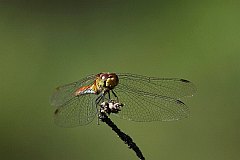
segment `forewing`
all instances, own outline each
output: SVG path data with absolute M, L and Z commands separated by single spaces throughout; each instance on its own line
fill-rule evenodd
M 119 102 L 123 103 L 124 105 L 120 112 L 116 114 L 118 116 L 124 119 L 141 122 L 158 121 L 169 121 L 178 120 L 186 117 L 189 115 L 189 111 L 187 106 L 182 102 L 179 100 L 168 97 L 156 95 L 157 94 L 151 94 L 144 92 L 139 92 L 125 91 L 117 89 L 115 90 L 117 97 L 118 95 Z
M 119 74 L 117 74 L 119 78 L 119 83 L 117 87 L 115 88 L 118 88 L 122 90 L 139 91 L 147 92 L 161 96 L 165 96 L 177 99 L 187 96 L 192 96 L 196 91 L 194 84 L 187 80 L 174 78 L 161 78 L 149 77 L 138 75 L 125 73 Z
M 92 94 L 85 94 L 83 95 L 74 97 L 70 100 L 61 106 L 55 111 L 54 120 L 57 125 L 64 127 L 72 127 L 81 125 L 85 125 L 91 122 L 94 118 L 97 112 L 97 109 L 95 105 L 95 101 L 96 95 Z
M 79 81 L 68 84 L 61 86 L 57 87 L 54 93 L 51 97 L 50 101 L 52 106 L 56 106 L 57 107 L 61 106 L 66 103 L 70 100 L 74 98 L 75 97 L 74 92 L 79 88 L 85 86 L 92 85 L 94 81 L 96 76 L 94 75 L 89 75 L 91 76 L 87 76 L 87 77 L 80 80 Z

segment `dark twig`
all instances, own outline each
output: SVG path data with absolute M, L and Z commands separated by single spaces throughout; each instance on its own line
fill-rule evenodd
M 123 142 L 124 140 L 124 143 L 128 145 L 129 148 L 134 150 L 136 154 L 139 158 L 141 160 L 145 160 L 145 159 L 141 151 L 137 145 L 133 141 L 131 137 L 121 131 L 111 120 L 107 115 L 105 112 L 100 112 L 99 117 L 100 120 L 105 123 L 110 127 L 111 127 L 114 132 L 120 137 Z

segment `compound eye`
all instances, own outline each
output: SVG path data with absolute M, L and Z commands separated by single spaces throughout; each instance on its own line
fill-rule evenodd
M 108 77 L 108 75 L 106 74 L 101 74 L 100 77 L 102 80 L 106 80 Z

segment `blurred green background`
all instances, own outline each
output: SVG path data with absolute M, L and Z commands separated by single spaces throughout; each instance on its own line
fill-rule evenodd
M 53 123 L 53 116 L 54 108 L 49 105 L 49 98 L 55 88 L 59 85 L 75 81 L 87 75 L 102 72 L 125 72 L 158 77 L 175 77 L 188 79 L 194 82 L 198 90 L 196 95 L 189 99 L 184 100 L 191 110 L 191 116 L 187 119 L 174 122 L 161 122 L 139 123 L 123 120 L 112 116 L 113 121 L 125 132 L 131 136 L 141 149 L 146 158 L 150 160 L 162 159 L 175 160 L 223 160 L 228 159 L 235 160 L 239 159 L 240 139 L 239 115 L 240 73 L 240 2 L 236 0 L 208 1 L 117 1 L 105 0 L 56 2 L 0 1 L 0 128 L 0 159 L 5 160 L 17 159 L 54 160 L 105 159 L 103 160 L 122 159 L 133 160 L 137 158 L 133 152 L 104 124 L 97 125 L 97 119 L 89 125 L 75 128 L 60 128 Z

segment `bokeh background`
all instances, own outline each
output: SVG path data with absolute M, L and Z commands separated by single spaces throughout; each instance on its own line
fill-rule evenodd
M 88 160 L 137 159 L 134 152 L 125 145 L 106 124 L 97 125 L 97 120 L 89 125 L 73 128 L 60 128 L 53 123 L 53 115 L 54 109 L 49 103 L 49 97 L 57 86 L 77 80 L 87 75 L 106 71 L 113 72 L 125 72 L 158 77 L 175 77 L 188 79 L 194 82 L 198 90 L 195 96 L 184 100 L 191 110 L 191 116 L 187 119 L 174 122 L 161 122 L 139 123 L 123 120 L 112 116 L 113 121 L 125 132 L 131 136 L 141 149 L 146 158 L 150 160 L 162 159 L 175 160 L 223 160 L 228 159 L 235 160 L 239 159 L 240 153 L 240 118 L 239 114 L 240 76 L 240 4 L 238 0 L 206 1 L 122 1 L 108 0 L 53 2 L 7 1 L 0 0 L 0 159 L 5 160 L 19 159 L 50 160 L 75 160 L 84 159 Z

